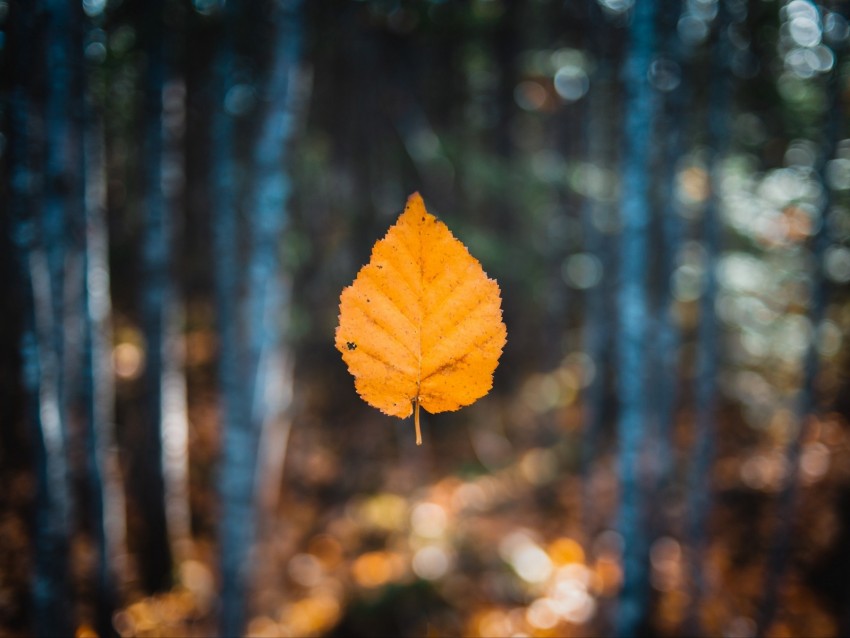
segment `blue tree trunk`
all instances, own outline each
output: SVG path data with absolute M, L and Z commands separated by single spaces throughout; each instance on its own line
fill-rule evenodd
M 260 116 L 261 126 L 253 160 L 253 185 L 250 196 L 252 251 L 250 259 L 247 299 L 250 358 L 248 363 L 252 382 L 248 394 L 252 428 L 259 435 L 255 445 L 259 447 L 258 472 L 282 466 L 281 462 L 267 457 L 270 450 L 285 451 L 287 427 L 282 421 L 291 401 L 290 357 L 282 338 L 288 327 L 291 287 L 290 281 L 281 261 L 282 240 L 287 226 L 291 184 L 287 163 L 289 147 L 304 96 L 303 85 L 297 82 L 302 43 L 301 0 L 286 0 L 278 11 L 272 59 Z M 280 480 L 279 474 L 273 471 L 272 476 L 262 476 L 255 489 L 258 499 L 268 481 Z M 275 491 L 266 487 L 265 491 L 274 495 Z
M 72 26 L 73 10 L 67 3 L 19 3 L 10 10 L 16 27 L 10 30 L 9 53 L 15 73 L 10 86 L 8 158 L 10 173 L 9 209 L 17 263 L 24 296 L 24 322 L 21 346 L 24 388 L 27 396 L 27 416 L 34 441 L 36 496 L 34 515 L 32 601 L 33 633 L 38 636 L 67 635 L 74 633 L 69 567 L 69 554 L 73 512 L 67 448 L 67 432 L 61 374 L 65 338 L 61 320 L 64 280 L 65 230 L 69 200 L 66 190 L 73 187 L 73 121 L 70 111 L 71 62 L 75 52 Z M 31 44 L 41 38 L 48 38 L 45 104 L 35 98 L 33 83 L 39 75 Z M 36 28 L 40 19 L 45 31 Z M 45 130 L 46 140 L 37 133 Z
M 221 583 L 220 631 L 221 635 L 239 635 L 244 627 L 245 558 L 248 551 L 248 539 L 243 532 L 246 525 L 250 525 L 253 509 L 251 505 L 254 454 L 249 418 L 244 409 L 243 372 L 240 366 L 238 308 L 241 300 L 238 284 L 239 264 L 236 183 L 236 125 L 233 114 L 227 109 L 226 99 L 234 77 L 235 61 L 234 38 L 226 28 L 218 46 L 218 56 L 215 62 L 215 89 L 216 109 L 212 120 L 211 173 L 213 200 L 213 241 L 215 252 L 215 285 L 219 347 L 218 367 L 220 418 L 222 434 L 222 452 L 220 460 L 219 487 L 221 510 L 219 534 Z M 224 23 L 232 23 L 236 15 L 235 3 L 228 3 L 224 10 Z
M 280 11 L 271 71 L 267 84 L 261 128 L 255 149 L 253 174 L 255 181 L 249 211 L 251 218 L 252 251 L 249 268 L 247 325 L 250 332 L 250 360 L 251 380 L 249 412 L 256 430 L 280 409 L 276 398 L 280 392 L 268 387 L 270 366 L 281 346 L 281 337 L 286 325 L 290 295 L 289 282 L 284 276 L 280 258 L 281 242 L 287 223 L 287 208 L 291 184 L 285 161 L 296 115 L 294 87 L 301 46 L 301 23 L 297 13 L 300 3 L 289 0 Z
M 236 154 L 234 116 L 228 112 L 226 100 L 234 70 L 233 42 L 225 38 L 217 64 L 219 106 L 214 123 L 213 177 L 215 186 L 215 211 L 216 283 L 220 344 L 219 380 L 222 403 L 223 451 L 219 486 L 222 510 L 220 536 L 222 586 L 221 595 L 220 630 L 223 635 L 239 635 L 245 626 L 247 594 L 252 572 L 250 553 L 256 536 L 258 447 L 262 428 L 280 411 L 275 396 L 281 390 L 270 386 L 270 381 L 279 381 L 280 337 L 288 305 L 288 284 L 283 278 L 279 255 L 290 186 L 284 163 L 292 127 L 292 81 L 300 51 L 300 2 L 277 2 L 274 9 L 275 33 L 270 70 L 264 87 L 266 99 L 254 148 L 246 207 L 250 225 L 247 281 L 241 281 L 236 239 L 240 230 L 237 217 L 239 160 Z M 226 17 L 229 22 L 240 14 L 229 4 Z M 244 287 L 247 315 L 239 315 Z
M 655 96 L 648 79 L 648 72 L 655 48 L 655 0 L 639 0 L 635 5 L 630 28 L 630 45 L 624 70 L 625 96 L 625 118 L 621 192 L 621 260 L 618 317 L 619 323 L 618 382 L 620 413 L 618 422 L 620 497 L 618 528 L 624 539 L 623 565 L 624 579 L 618 602 L 616 633 L 621 636 L 638 636 L 645 628 L 648 612 L 649 579 L 645 513 L 646 506 L 644 481 L 639 468 L 639 459 L 644 448 L 648 421 L 648 408 L 646 374 L 648 323 L 647 279 L 648 275 L 651 175 L 649 167 Z
M 57 389 L 59 400 L 59 419 L 66 436 L 68 432 L 68 410 L 73 400 L 79 397 L 79 388 L 76 384 L 80 372 L 82 255 L 80 238 L 83 215 L 81 109 L 82 40 L 81 35 L 82 7 L 66 0 L 47 0 L 44 13 L 44 39 L 46 43 L 46 62 L 44 118 L 44 167 L 42 229 L 51 285 L 50 290 L 53 317 L 51 324 L 53 347 L 57 362 Z
M 67 635 L 73 633 L 70 604 L 69 563 L 69 548 L 71 528 L 71 505 L 66 439 L 59 416 L 58 363 L 53 347 L 50 280 L 45 251 L 33 212 L 39 204 L 31 186 L 37 178 L 29 164 L 31 151 L 28 118 L 32 104 L 21 87 L 16 87 L 9 105 L 11 110 L 10 119 L 14 124 L 10 131 L 8 156 L 11 167 L 11 182 L 9 207 L 24 298 L 24 326 L 21 343 L 24 388 L 27 396 L 27 416 L 34 441 L 36 494 L 33 544 L 35 557 L 32 584 L 34 631 L 36 636 Z

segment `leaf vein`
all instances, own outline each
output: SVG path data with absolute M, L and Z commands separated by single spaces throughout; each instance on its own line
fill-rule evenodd
M 406 375 L 407 373 L 399 368 L 398 366 L 366 348 L 360 347 L 358 352 L 386 366 L 402 375 Z M 370 375 L 364 375 L 354 375 L 367 378 Z
M 476 340 L 471 347 L 467 348 L 461 355 L 451 358 L 423 377 L 419 383 L 423 383 L 427 380 L 442 373 L 446 370 L 456 366 L 472 355 L 481 348 L 497 338 L 498 333 L 487 332 L 483 339 Z
M 379 329 L 379 334 L 386 336 L 390 338 L 412 355 L 416 356 L 411 347 L 406 343 L 397 335 L 395 330 L 390 326 L 385 325 L 380 319 L 380 315 L 375 315 L 370 304 L 364 303 L 359 297 L 354 297 L 358 308 L 362 311 L 364 318 Z

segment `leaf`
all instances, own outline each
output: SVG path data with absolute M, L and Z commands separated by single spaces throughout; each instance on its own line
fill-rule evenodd
M 506 328 L 502 320 L 500 290 L 495 280 L 489 279 L 479 263 L 441 221 L 427 212 L 419 192 L 410 196 L 396 224 L 373 247 L 370 262 L 361 269 L 352 285 L 342 291 L 335 343 L 355 380 L 356 391 L 367 403 L 389 415 L 406 419 L 414 409 L 417 444 L 421 444 L 419 406 L 431 413 L 456 410 L 472 403 L 489 392 L 492 386 L 492 376 L 506 341 Z

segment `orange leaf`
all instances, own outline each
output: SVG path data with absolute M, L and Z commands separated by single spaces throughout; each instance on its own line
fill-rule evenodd
M 335 343 L 355 380 L 356 390 L 366 402 L 390 415 L 406 419 L 416 407 L 416 442 L 420 445 L 419 406 L 431 413 L 456 410 L 472 403 L 489 392 L 492 386 L 492 376 L 506 340 L 506 328 L 502 320 L 500 290 L 496 281 L 489 279 L 479 263 L 451 233 L 446 225 L 427 212 L 420 194 L 414 192 L 397 222 L 373 248 L 370 262 L 360 270 L 353 284 L 342 291 Z

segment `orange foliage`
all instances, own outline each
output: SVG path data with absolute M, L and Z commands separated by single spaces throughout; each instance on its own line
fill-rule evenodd
M 397 222 L 373 248 L 370 262 L 360 270 L 353 284 L 342 291 L 335 343 L 354 378 L 357 392 L 369 404 L 392 416 L 407 418 L 416 409 L 417 444 L 421 443 L 418 418 L 420 406 L 430 413 L 455 410 L 472 403 L 490 391 L 493 375 L 506 340 L 506 329 L 502 319 L 500 290 L 496 281 L 489 279 L 480 264 L 440 221 L 427 212 L 420 194 L 414 192 Z

